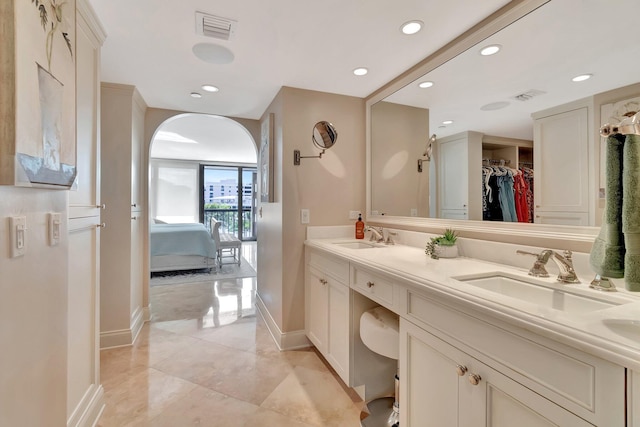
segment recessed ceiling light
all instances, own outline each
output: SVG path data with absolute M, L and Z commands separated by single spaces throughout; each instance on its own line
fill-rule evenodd
M 490 45 L 486 46 L 480 50 L 480 54 L 484 56 L 489 56 L 495 54 L 501 50 L 502 46 L 498 44 L 493 44 L 495 45 Z
M 363 76 L 367 74 L 368 73 L 368 69 L 363 67 L 360 67 L 353 70 L 353 74 L 357 76 Z
M 415 34 L 421 30 L 424 23 L 422 21 L 416 20 L 411 20 L 413 21 L 404 22 L 406 23 L 402 24 L 401 29 L 402 33 L 406 34 L 407 35 L 411 35 Z
M 453 120 L 446 120 L 442 122 L 442 124 L 447 125 L 453 124 Z
M 201 94 L 196 92 L 192 92 L 190 95 L 191 97 L 196 98 L 201 98 L 202 96 Z
M 208 92 L 218 92 L 219 90 L 219 88 L 215 86 L 211 85 L 202 85 L 202 89 Z
M 584 75 L 579 75 L 573 78 L 572 81 L 575 82 L 581 82 L 590 79 L 592 76 L 592 74 L 582 74 Z
M 434 84 L 433 82 L 429 81 L 424 81 L 420 83 L 417 85 L 421 88 L 428 88 L 433 86 Z

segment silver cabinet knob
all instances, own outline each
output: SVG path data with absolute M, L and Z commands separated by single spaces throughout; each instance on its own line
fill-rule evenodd
M 96 205 L 95 207 L 97 208 L 106 209 L 106 204 L 102 203 L 104 204 Z
M 322 285 L 326 285 L 328 283 L 327 280 L 323 279 L 319 279 L 319 280 Z
M 137 220 L 137 217 L 136 216 L 132 216 L 131 219 L 133 220 Z
M 480 375 L 474 374 L 473 373 L 469 375 L 468 378 L 469 383 L 475 386 L 476 386 L 480 383 L 481 379 Z
M 368 281 L 367 284 L 368 287 L 371 288 L 375 285 L 375 283 L 370 281 Z
M 456 371 L 459 377 L 460 376 L 464 376 L 467 371 L 467 369 L 465 366 L 461 365 L 457 365 Z
M 96 227 L 99 228 L 104 228 L 106 227 L 106 223 L 100 223 L 102 224 L 97 224 Z

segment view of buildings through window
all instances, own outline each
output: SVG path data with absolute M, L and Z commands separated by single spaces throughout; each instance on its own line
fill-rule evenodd
M 212 216 L 222 223 L 221 227 L 226 231 L 237 235 L 243 240 L 255 239 L 255 197 L 256 169 L 243 167 L 204 166 L 202 175 L 203 183 L 203 215 L 204 223 L 208 224 Z M 239 229 L 243 232 L 238 233 Z

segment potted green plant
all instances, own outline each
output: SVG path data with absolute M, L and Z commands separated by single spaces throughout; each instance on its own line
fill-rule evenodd
M 431 238 L 425 249 L 425 253 L 434 259 L 443 258 L 454 258 L 458 256 L 458 248 L 456 244 L 457 238 L 457 232 L 450 228 L 447 228 L 443 234 L 439 236 Z

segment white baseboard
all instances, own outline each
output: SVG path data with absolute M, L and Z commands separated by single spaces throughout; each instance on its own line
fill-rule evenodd
M 140 332 L 144 324 L 144 310 L 140 307 L 138 307 L 131 317 L 131 325 L 129 329 L 106 331 L 100 333 L 100 350 L 104 349 L 132 345 Z
M 76 408 L 67 421 L 67 427 L 89 427 L 96 426 L 101 415 L 105 405 L 104 400 L 104 388 L 100 385 L 92 384 L 87 391 Z
M 151 318 L 150 310 L 150 306 L 147 306 L 143 308 L 143 322 L 149 322 Z
M 258 312 L 263 319 L 274 341 L 280 350 L 292 350 L 309 347 L 312 345 L 306 336 L 305 331 L 301 330 L 289 332 L 282 332 L 273 318 L 270 314 L 266 306 L 258 294 L 256 296 L 256 307 Z

